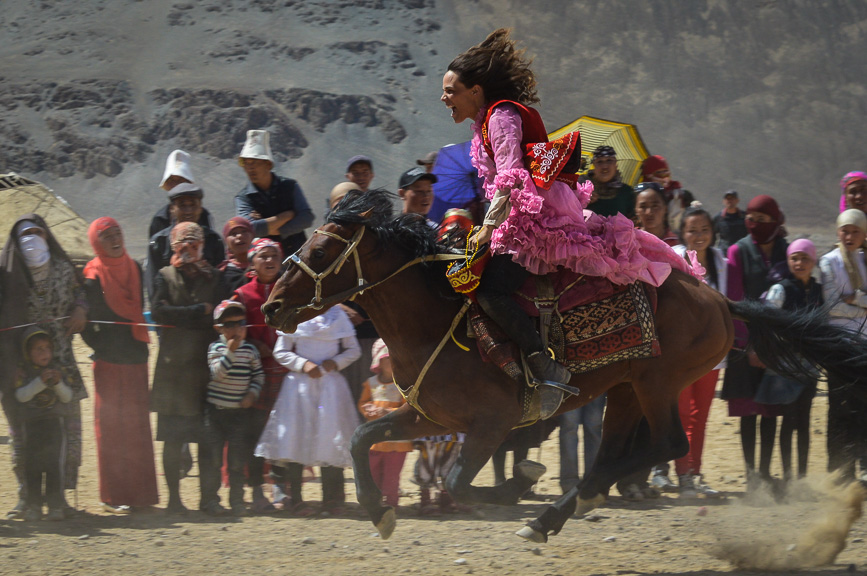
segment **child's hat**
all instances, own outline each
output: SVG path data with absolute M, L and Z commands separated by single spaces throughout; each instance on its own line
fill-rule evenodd
M 373 373 L 378 374 L 380 370 L 380 364 L 382 359 L 390 356 L 389 351 L 383 340 L 380 338 L 375 341 L 372 347 L 372 362 L 370 368 Z
M 236 300 L 224 300 L 215 307 L 213 314 L 214 318 L 214 323 L 220 323 L 229 312 L 234 312 L 242 314 L 246 317 L 246 308 L 242 303 Z
M 31 341 L 34 337 L 39 336 L 47 337 L 53 344 L 53 340 L 48 332 L 43 328 L 38 325 L 32 325 L 25 330 L 22 339 L 22 348 L 26 357 L 29 358 L 28 349 Z

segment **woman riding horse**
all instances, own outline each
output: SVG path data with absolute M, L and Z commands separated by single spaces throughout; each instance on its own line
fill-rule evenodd
M 539 102 L 534 74 L 506 30 L 500 29 L 487 36 L 486 40 L 454 58 L 443 78 L 442 99 L 455 123 L 473 119 L 472 163 L 479 171 L 490 206 L 480 230 L 470 240 L 478 247 L 489 242 L 493 255 L 484 272 L 476 296 L 483 309 L 521 349 L 532 373 L 541 384 L 542 418 L 553 416 L 563 400 L 564 392 L 555 385 L 568 383 L 571 375 L 567 368 L 549 357 L 531 320 L 511 296 L 531 274 L 543 275 L 564 267 L 580 274 L 605 277 L 620 285 L 640 280 L 659 287 L 673 267 L 686 271 L 686 264 L 655 236 L 635 229 L 632 222 L 621 215 L 603 218 L 595 215 L 587 222 L 584 213 L 592 192 L 592 184 L 577 186 L 577 176 L 563 171 L 571 153 L 581 154 L 578 134 L 569 134 L 562 147 L 548 146 L 547 132 L 538 112 L 528 106 Z M 559 150 L 552 163 L 545 163 Z

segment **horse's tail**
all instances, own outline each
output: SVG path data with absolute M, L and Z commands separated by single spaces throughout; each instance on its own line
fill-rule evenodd
M 814 379 L 816 374 L 804 365 L 804 360 L 813 365 L 819 366 L 847 382 L 867 382 L 867 339 L 860 333 L 829 323 L 827 307 L 791 311 L 775 308 L 755 299 L 736 302 L 728 301 L 729 310 L 734 318 L 748 323 L 749 333 L 748 348 L 754 351 L 766 366 L 783 376 L 799 380 Z

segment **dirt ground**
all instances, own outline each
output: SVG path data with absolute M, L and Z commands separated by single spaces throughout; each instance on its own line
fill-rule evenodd
M 846 527 L 855 514 L 838 489 L 832 498 L 817 482 L 799 491 L 787 504 L 777 505 L 767 496 L 745 497 L 737 421 L 726 416 L 726 404 L 716 399 L 712 408 L 704 462 L 706 482 L 727 494 L 722 500 L 682 500 L 673 495 L 639 503 L 627 503 L 615 494 L 588 519 L 573 518 L 548 544 L 531 544 L 513 535 L 526 521 L 539 515 L 550 500 L 559 495 L 557 433 L 529 456 L 549 467 L 535 489 L 541 500 L 523 501 L 516 507 L 476 506 L 472 512 L 438 517 L 418 517 L 418 489 L 408 481 L 415 456 L 410 454 L 404 469 L 397 529 L 391 539 L 383 542 L 355 503 L 344 517 L 298 519 L 283 515 L 214 519 L 195 511 L 184 517 L 165 515 L 162 510 L 166 497 L 162 475 L 158 479 L 163 504 L 152 512 L 125 516 L 110 516 L 100 511 L 91 400 L 83 403 L 85 452 L 78 492 L 66 494 L 80 512 L 63 523 L 0 521 L 0 574 L 43 575 L 90 574 L 314 574 L 321 576 L 360 574 L 685 574 L 707 576 L 719 573 L 750 573 L 734 565 L 771 568 L 784 572 L 808 565 L 837 545 L 847 545 L 831 565 L 810 569 L 811 574 L 867 573 L 867 519 L 855 520 L 847 536 Z M 825 466 L 825 436 L 826 397 L 821 391 L 814 404 L 810 476 L 819 479 Z M 8 463 L 9 445 L 0 445 L 0 511 L 15 505 L 15 483 Z M 192 476 L 182 482 L 187 505 L 197 503 L 198 479 Z M 82 373 L 92 389 L 87 349 L 78 341 L 77 351 Z M 305 498 L 320 500 L 318 481 L 305 483 Z M 490 486 L 494 474 L 489 463 L 476 482 Z M 346 472 L 348 500 L 355 502 L 351 470 Z M 774 473 L 780 475 L 779 459 L 775 454 Z

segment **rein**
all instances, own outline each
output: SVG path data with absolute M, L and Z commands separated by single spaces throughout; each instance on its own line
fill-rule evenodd
M 424 262 L 461 260 L 467 257 L 462 254 L 436 254 L 418 257 L 404 264 L 381 280 L 371 283 L 364 279 L 358 247 L 364 235 L 365 227 L 361 226 L 349 240 L 329 231 L 316 229 L 313 234 L 321 234 L 343 242 L 346 246 L 337 258 L 321 273 L 314 272 L 299 256 L 300 249 L 284 260 L 283 265 L 291 261 L 313 280 L 315 284 L 314 296 L 307 305 L 296 308 L 296 312 L 307 309 L 320 310 L 325 307 L 344 301 L 386 282 L 412 266 Z M 419 391 L 422 380 L 449 339 L 453 340 L 457 346 L 465 351 L 470 350 L 462 345 L 453 337 L 455 328 L 470 306 L 470 302 L 468 298 L 453 320 L 449 329 L 427 361 L 414 383 L 405 391 L 398 385 L 398 389 L 410 405 L 429 420 L 433 421 L 418 404 Z M 322 299 L 322 281 L 333 273 L 337 275 L 350 256 L 354 259 L 357 278 L 357 286 Z
M 305 263 L 299 257 L 300 249 L 285 259 L 283 265 L 290 261 L 295 264 L 315 282 L 315 291 L 311 302 L 304 306 L 296 308 L 296 312 L 307 309 L 320 310 L 325 307 L 350 299 L 389 280 L 406 269 L 422 262 L 445 261 L 464 259 L 465 255 L 437 254 L 418 257 L 404 264 L 386 277 L 370 284 L 364 278 L 357 249 L 364 235 L 365 227 L 361 226 L 349 240 L 331 232 L 319 229 L 314 230 L 314 234 L 321 234 L 338 240 L 347 245 L 338 257 L 321 273 L 316 273 Z M 331 274 L 339 274 L 342 267 L 351 255 L 354 259 L 358 284 L 353 288 L 348 289 L 323 299 L 321 285 L 323 280 Z

